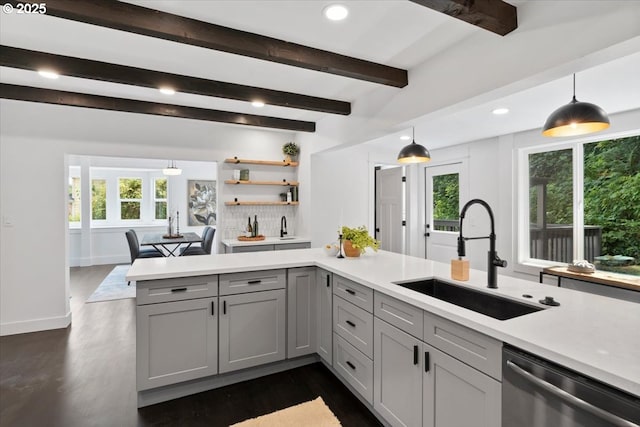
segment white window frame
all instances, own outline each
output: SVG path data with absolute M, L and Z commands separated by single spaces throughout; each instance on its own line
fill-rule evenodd
M 145 217 L 144 206 L 143 202 L 145 198 L 144 195 L 145 178 L 138 176 L 118 176 L 117 181 L 117 201 L 118 221 L 122 223 L 131 223 L 135 222 L 142 223 Z M 120 180 L 124 179 L 133 179 L 141 181 L 141 189 L 143 193 L 141 199 L 125 199 L 121 198 L 120 189 Z M 136 219 L 123 219 L 121 216 L 121 202 L 138 202 L 140 205 L 140 218 Z
M 152 187 L 151 191 L 152 197 L 152 204 L 151 208 L 152 216 L 152 221 L 157 222 L 163 221 L 167 221 L 167 218 L 156 218 L 156 202 L 165 202 L 167 207 L 166 212 L 169 217 L 169 202 L 168 198 L 169 192 L 169 179 L 165 176 L 152 176 L 150 180 Z M 156 198 L 156 184 L 158 180 L 165 180 L 167 189 L 166 188 L 167 198 Z
M 69 181 L 76 179 L 80 179 L 80 193 L 82 193 L 82 180 L 80 168 L 75 166 L 69 166 Z M 82 197 L 81 200 L 81 216 L 80 221 L 72 221 L 68 220 L 69 228 L 76 229 L 80 229 L 82 226 Z M 72 183 L 70 181 L 69 186 L 72 186 Z
M 93 192 L 91 189 L 90 192 L 91 199 L 90 202 L 89 211 L 91 216 L 90 220 L 91 224 L 99 225 L 106 224 L 110 221 L 109 206 L 110 202 L 109 201 L 109 190 L 110 184 L 109 180 L 105 177 L 100 177 L 90 176 L 90 190 L 93 186 L 93 181 L 104 181 L 106 189 L 106 206 L 105 219 L 93 219 L 92 214 L 92 210 Z

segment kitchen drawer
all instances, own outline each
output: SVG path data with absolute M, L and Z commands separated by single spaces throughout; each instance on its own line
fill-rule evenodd
M 282 269 L 272 270 L 240 273 L 224 274 L 220 275 L 220 295 L 228 295 L 276 289 L 284 289 L 286 286 L 286 270 Z
M 227 247 L 226 253 L 244 253 L 251 252 L 274 251 L 274 245 L 262 244 L 264 245 L 237 246 L 234 246 L 230 248 Z
M 306 249 L 311 247 L 309 243 L 287 243 L 285 244 L 275 244 L 274 246 L 274 250 L 280 250 L 299 249 Z
M 333 313 L 334 331 L 351 344 L 370 358 L 373 358 L 373 315 L 335 295 L 333 301 Z
M 502 343 L 485 335 L 432 314 L 424 312 L 424 341 L 446 353 L 500 381 L 501 377 L 501 357 Z
M 360 394 L 364 397 L 369 404 L 373 404 L 373 361 L 358 350 L 337 334 L 334 333 L 333 353 L 334 369 Z
M 372 289 L 345 278 L 338 275 L 334 275 L 334 282 L 333 293 L 369 312 L 373 312 L 373 291 Z
M 186 300 L 216 296 L 218 293 L 218 275 L 209 275 L 207 276 L 200 276 L 142 281 L 136 281 L 136 304 L 139 305 Z
M 423 310 L 412 305 L 376 291 L 374 294 L 374 312 L 375 316 L 395 326 L 405 332 L 421 340 L 423 339 L 424 321 L 424 317 Z

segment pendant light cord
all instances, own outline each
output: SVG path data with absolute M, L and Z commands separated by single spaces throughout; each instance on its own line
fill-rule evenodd
M 573 97 L 572 102 L 577 102 L 575 94 L 576 93 L 575 89 L 575 85 L 576 79 L 575 73 L 573 73 Z

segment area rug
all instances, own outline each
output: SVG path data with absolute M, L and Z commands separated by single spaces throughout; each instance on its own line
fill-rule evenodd
M 115 267 L 86 301 L 88 303 L 121 299 L 132 298 L 136 298 L 136 292 L 135 281 L 132 281 L 130 286 L 127 285 L 126 275 L 129 269 L 130 265 L 119 265 Z
M 324 402 L 320 396 L 314 400 L 280 410 L 257 418 L 251 419 L 235 424 L 230 427 L 335 427 L 341 426 L 341 424 Z

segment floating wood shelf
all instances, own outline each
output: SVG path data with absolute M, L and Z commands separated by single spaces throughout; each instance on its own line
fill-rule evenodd
M 257 160 L 244 159 L 232 158 L 225 159 L 225 163 L 240 164 L 247 164 L 264 165 L 290 167 L 298 167 L 298 162 L 289 161 L 283 160 L 279 161 Z
M 276 205 L 283 206 L 290 205 L 294 206 L 299 205 L 298 201 L 287 202 L 277 201 L 228 201 L 224 204 L 228 206 L 251 205 Z
M 298 181 L 289 181 L 285 180 L 281 181 L 263 181 L 241 180 L 225 180 L 224 183 L 227 184 L 231 184 L 238 185 L 236 184 L 245 185 L 267 185 L 288 186 L 298 186 Z

